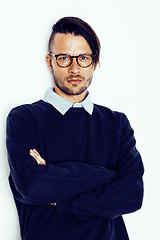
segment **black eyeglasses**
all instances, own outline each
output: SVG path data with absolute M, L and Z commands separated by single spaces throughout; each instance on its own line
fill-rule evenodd
M 58 64 L 60 67 L 64 68 L 68 67 L 72 64 L 73 60 L 73 58 L 76 58 L 77 63 L 80 67 L 85 68 L 89 67 L 93 62 L 93 58 L 97 55 L 84 54 L 81 54 L 77 56 L 73 56 L 66 54 L 61 54 L 55 55 L 50 52 L 48 53 L 56 58 L 57 65 Z

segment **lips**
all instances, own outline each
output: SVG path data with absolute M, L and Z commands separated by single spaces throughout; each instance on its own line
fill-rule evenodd
M 77 79 L 69 79 L 68 82 L 72 84 L 80 84 L 82 81 L 83 80 Z

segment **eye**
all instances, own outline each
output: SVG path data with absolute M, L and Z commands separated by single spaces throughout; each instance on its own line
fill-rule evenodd
M 80 60 L 87 60 L 88 58 L 89 57 L 85 55 L 81 55 L 83 56 L 80 56 Z
M 59 60 L 64 61 L 68 60 L 69 59 L 65 56 L 61 56 L 63 57 L 59 57 Z
M 79 55 L 79 60 L 82 61 L 90 61 L 91 57 L 90 55 L 81 55 L 80 57 Z

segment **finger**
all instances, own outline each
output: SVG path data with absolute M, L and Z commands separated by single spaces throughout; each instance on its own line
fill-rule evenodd
M 37 157 L 40 161 L 41 158 L 42 157 L 35 152 L 36 151 L 30 150 L 30 154 L 31 152 L 33 156 L 37 159 Z
M 50 205 L 55 207 L 57 205 L 56 201 L 55 203 L 50 203 Z
M 35 148 L 34 150 L 33 148 L 33 150 L 36 154 L 40 156 L 40 155 Z
M 37 151 L 36 149 L 33 149 L 33 152 L 38 159 L 44 163 L 45 163 L 45 161 Z
M 41 158 L 41 156 L 36 154 L 33 150 L 30 150 L 30 155 L 35 158 L 38 163 L 42 165 L 46 165 L 46 164 L 45 160 Z
M 30 151 L 30 155 L 38 161 L 40 161 L 36 155 L 34 155 L 36 154 L 32 152 L 34 151 Z
M 45 161 L 36 150 L 37 149 L 33 149 L 33 151 L 31 148 L 30 152 L 31 152 L 33 157 L 35 157 L 35 159 L 41 161 L 39 162 L 45 165 L 46 165 L 46 162 Z
M 29 154 L 36 160 L 38 164 L 42 164 L 41 163 L 32 153 Z
M 45 165 L 46 163 L 44 159 L 39 155 L 36 155 L 36 157 L 41 163 Z

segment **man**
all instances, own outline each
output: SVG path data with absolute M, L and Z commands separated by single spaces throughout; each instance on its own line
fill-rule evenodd
M 93 103 L 87 90 L 92 81 L 93 74 L 99 61 L 100 43 L 96 34 L 90 26 L 81 19 L 72 17 L 61 18 L 53 27 L 49 43 L 49 52 L 46 58 L 49 68 L 53 75 L 55 88 L 48 90 L 45 101 L 41 100 L 32 104 L 26 104 L 12 109 L 7 120 L 7 144 L 10 173 L 9 180 L 17 208 L 20 222 L 21 236 L 23 240 L 129 240 L 122 215 L 133 212 L 141 208 L 143 196 L 143 183 L 142 178 L 144 171 L 141 157 L 135 146 L 134 134 L 127 117 L 123 114 Z

